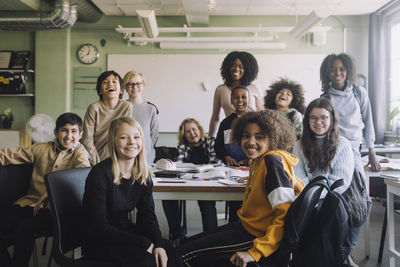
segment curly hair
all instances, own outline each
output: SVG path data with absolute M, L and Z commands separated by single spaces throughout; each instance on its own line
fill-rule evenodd
M 258 72 L 258 65 L 257 61 L 253 55 L 247 52 L 237 51 L 233 51 L 226 56 L 223 61 L 220 69 L 220 73 L 225 85 L 230 86 L 233 84 L 233 79 L 231 73 L 231 68 L 233 65 L 235 60 L 239 58 L 242 63 L 244 68 L 244 74 L 241 80 L 241 85 L 248 86 L 253 81 L 257 78 Z
M 124 93 L 123 80 L 120 75 L 116 72 L 112 70 L 108 70 L 110 71 L 105 71 L 98 76 L 97 81 L 96 88 L 98 96 L 99 94 L 100 100 L 102 100 L 101 89 L 101 85 L 104 80 L 111 75 L 112 75 L 119 80 L 120 88 L 120 92 L 119 97 L 121 100 Z
M 331 54 L 326 57 L 325 58 L 322 63 L 320 69 L 320 79 L 323 93 L 329 89 L 331 82 L 329 78 L 329 73 L 334 63 L 337 59 L 341 60 L 347 72 L 347 76 L 346 79 L 351 83 L 349 84 L 354 84 L 354 83 L 356 79 L 356 68 L 353 59 L 348 55 L 344 53 L 342 53 L 337 55 L 335 54 Z
M 331 170 L 331 163 L 335 155 L 338 142 L 339 135 L 338 124 L 338 118 L 335 110 L 332 104 L 329 99 L 323 98 L 319 98 L 312 101 L 308 106 L 305 112 L 303 122 L 303 134 L 301 138 L 301 145 L 304 155 L 308 161 L 308 164 L 311 172 L 318 169 L 326 172 Z M 323 139 L 323 143 L 322 147 L 316 145 L 316 136 L 312 130 L 311 131 L 309 120 L 311 111 L 315 108 L 322 108 L 326 110 L 330 113 L 331 117 L 331 128 Z
M 203 128 L 199 122 L 196 119 L 192 118 L 187 118 L 183 120 L 179 128 L 178 137 L 178 143 L 179 145 L 184 144 L 188 144 L 188 142 L 185 137 L 185 124 L 188 123 L 195 123 L 197 126 L 200 132 L 201 136 L 201 138 L 203 138 L 205 137 L 205 133 Z
M 236 144 L 240 144 L 243 132 L 247 124 L 252 123 L 256 123 L 260 128 L 264 134 L 268 137 L 270 142 L 269 147 L 270 150 L 286 150 L 291 149 L 296 141 L 296 136 L 291 123 L 282 113 L 275 110 L 267 109 L 266 110 L 254 112 L 248 112 L 234 121 L 232 128 L 232 136 L 233 140 Z
M 304 91 L 302 86 L 294 81 L 290 80 L 286 78 L 281 78 L 269 86 L 270 90 L 266 90 L 266 95 L 264 99 L 265 101 L 265 108 L 276 109 L 276 104 L 275 99 L 277 94 L 283 89 L 288 89 L 292 92 L 293 98 L 289 106 L 290 108 L 294 108 L 300 112 L 300 113 L 304 114 L 305 108 L 306 108 L 304 104 L 305 100 L 304 95 Z

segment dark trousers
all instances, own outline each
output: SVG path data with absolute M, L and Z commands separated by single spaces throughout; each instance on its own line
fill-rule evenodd
M 228 222 L 230 223 L 239 222 L 239 217 L 238 219 L 237 211 L 241 208 L 242 204 L 242 201 L 228 201 L 229 218 Z
M 167 220 L 169 228 L 170 237 L 174 239 L 183 237 L 185 235 L 183 227 L 181 225 L 181 220 L 179 210 L 179 200 L 163 200 L 162 204 Z M 207 201 L 199 200 L 198 203 L 200 209 L 202 221 L 203 229 L 204 232 L 208 232 L 216 230 L 218 226 L 217 222 L 216 203 L 215 201 Z
M 107 245 L 103 246 L 97 245 L 91 249 L 92 248 L 85 248 L 86 256 L 87 254 L 88 259 L 96 260 L 100 260 L 112 263 L 116 266 L 121 267 L 129 267 L 133 266 L 138 267 L 156 267 L 156 261 L 154 255 L 149 253 L 143 248 L 131 245 L 120 245 L 116 244 L 114 245 Z M 171 243 L 167 240 L 163 240 L 162 246 L 166 251 L 168 258 L 167 267 L 182 267 L 183 265 L 182 259 L 177 250 L 173 248 Z
M 230 261 L 230 257 L 237 252 L 242 251 L 246 251 L 253 247 L 253 241 L 256 237 L 247 232 L 240 223 L 231 223 L 218 227 L 217 230 L 211 233 L 202 233 L 189 238 L 183 245 L 178 248 L 186 266 L 193 267 L 200 267 L 204 266 L 217 267 L 235 267 Z M 259 261 L 247 264 L 248 267 L 278 267 L 287 266 L 287 262 L 284 264 L 277 264 L 278 261 L 274 253 L 267 257 L 261 257 Z
M 25 206 L 27 207 L 21 207 L 17 205 L 13 205 L 5 210 L 0 216 L 0 266 L 16 266 L 21 267 L 28 266 L 33 247 L 34 235 L 51 229 L 51 217 L 49 209 L 41 209 L 37 215 L 33 216 L 33 207 Z M 11 258 L 6 248 L 12 244 L 14 244 L 14 250 Z

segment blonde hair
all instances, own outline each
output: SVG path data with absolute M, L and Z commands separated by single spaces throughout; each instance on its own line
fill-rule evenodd
M 130 117 L 122 117 L 115 119 L 111 122 L 109 130 L 108 143 L 108 148 L 110 152 L 110 156 L 112 161 L 112 171 L 114 178 L 113 182 L 120 185 L 121 175 L 117 158 L 118 158 L 117 153 L 115 147 L 116 136 L 119 128 L 125 123 L 137 129 L 140 135 L 142 142 L 142 147 L 138 155 L 135 157 L 133 166 L 132 171 L 134 182 L 137 181 L 141 184 L 146 184 L 147 179 L 151 178 L 152 174 L 147 164 L 146 158 L 146 154 L 144 142 L 143 131 L 140 125 L 137 121 Z
M 179 128 L 178 138 L 178 142 L 180 146 L 182 144 L 187 144 L 188 142 L 185 137 L 185 124 L 188 123 L 195 123 L 197 126 L 200 132 L 201 136 L 201 138 L 203 138 L 205 137 L 205 133 L 203 128 L 197 120 L 193 118 L 185 118 L 187 119 L 183 120 Z
M 143 74 L 135 71 L 130 71 L 126 73 L 123 79 L 123 87 L 126 88 L 126 86 L 133 77 L 140 76 L 142 78 L 143 84 L 144 85 L 146 85 L 145 79 Z

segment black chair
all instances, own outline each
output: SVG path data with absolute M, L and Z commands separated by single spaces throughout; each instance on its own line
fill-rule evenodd
M 32 175 L 33 164 L 21 164 L 19 165 L 8 165 L 0 166 L 0 214 L 5 209 L 9 207 L 18 199 L 26 194 L 28 190 Z M 46 249 L 47 239 L 52 233 L 48 231 L 44 231 L 35 235 L 35 239 L 45 237 L 42 250 L 42 255 L 45 255 Z M 34 242 L 32 255 L 33 259 L 33 263 L 35 267 L 39 267 L 38 260 L 36 242 Z M 13 242 L 13 233 L 4 238 L 11 246 Z M 51 258 L 50 256 L 48 265 L 50 266 L 51 262 Z
M 52 255 L 56 263 L 61 266 L 91 267 L 98 266 L 110 267 L 115 266 L 109 263 L 92 261 L 88 260 L 83 257 L 76 259 L 66 256 L 65 253 L 69 252 L 81 247 L 84 237 L 82 200 L 83 198 L 85 182 L 88 174 L 91 168 L 78 168 L 74 169 L 64 170 L 50 173 L 45 176 L 45 181 L 49 198 L 52 213 L 53 231 L 53 236 Z

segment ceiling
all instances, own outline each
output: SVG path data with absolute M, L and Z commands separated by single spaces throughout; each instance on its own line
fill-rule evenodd
M 234 15 L 308 15 L 311 11 L 315 11 L 325 17 L 329 15 L 359 15 L 372 13 L 391 1 L 389 0 L 88 0 L 100 9 L 103 14 L 107 16 L 136 16 L 136 10 L 145 9 L 154 9 L 157 16 L 185 16 L 189 27 L 192 24 L 202 24 L 207 25 L 209 21 L 209 16 Z M 0 11 L 36 11 L 43 10 L 43 6 L 46 6 L 54 0 L 0 0 Z
M 391 0 L 91 0 L 105 15 L 113 15 L 132 16 L 136 15 L 135 10 L 140 9 L 154 9 L 157 15 L 185 15 L 185 9 L 194 7 L 197 8 L 199 13 L 204 8 L 210 15 L 302 15 L 308 14 L 314 10 L 323 12 L 329 11 L 334 15 L 349 15 L 368 14 L 373 12 Z

